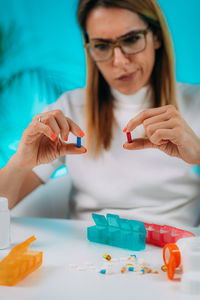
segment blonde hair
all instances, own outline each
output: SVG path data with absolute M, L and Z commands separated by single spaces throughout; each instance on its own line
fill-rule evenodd
M 80 0 L 78 8 L 78 21 L 84 35 L 85 42 L 88 42 L 88 37 L 86 29 L 86 23 L 89 12 L 99 6 L 108 7 L 115 7 L 129 10 L 139 14 L 139 15 L 144 21 L 148 23 L 154 34 L 158 34 L 162 44 L 160 48 L 156 50 L 156 58 L 151 77 L 151 81 L 154 92 L 154 107 L 157 107 L 169 104 L 177 106 L 176 99 L 176 86 L 174 60 L 174 54 L 172 42 L 168 27 L 163 14 L 156 0 Z M 110 148 L 114 123 L 113 104 L 113 98 L 108 85 L 99 71 L 96 65 L 86 51 L 87 69 L 86 104 L 86 108 L 85 112 L 86 116 L 87 126 L 86 130 L 87 134 L 87 143 L 88 153 L 92 153 L 97 157 L 103 147 L 106 151 Z

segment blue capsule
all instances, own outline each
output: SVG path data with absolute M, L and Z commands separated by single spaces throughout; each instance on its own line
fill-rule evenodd
M 77 137 L 77 147 L 80 148 L 81 146 L 81 138 L 79 137 Z

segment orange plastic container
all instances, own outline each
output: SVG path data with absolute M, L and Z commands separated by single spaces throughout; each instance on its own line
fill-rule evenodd
M 16 246 L 12 248 L 10 252 L 0 263 L 0 285 L 11 286 L 15 285 L 17 283 L 23 279 L 38 268 L 39 268 L 42 263 L 43 254 L 44 253 L 40 251 L 36 251 L 28 250 L 28 249 L 32 242 L 36 240 L 35 236 L 32 236 L 25 241 Z

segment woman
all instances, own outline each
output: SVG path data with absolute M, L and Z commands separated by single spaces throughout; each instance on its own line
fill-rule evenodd
M 87 60 L 87 89 L 79 89 L 65 93 L 57 102 L 47 107 L 44 112 L 36 116 L 24 132 L 16 153 L 11 158 L 6 166 L 0 172 L 0 194 L 8 197 L 11 208 L 26 195 L 42 183 L 47 181 L 55 169 L 65 162 L 73 180 L 73 191 L 71 199 L 71 216 L 84 219 L 89 217 L 91 212 L 108 213 L 115 213 L 123 217 L 149 222 L 176 225 L 198 225 L 199 217 L 197 208 L 200 195 L 200 180 L 190 173 L 192 164 L 200 165 L 200 146 L 198 117 L 200 105 L 198 87 L 192 87 L 175 83 L 172 45 L 168 29 L 162 13 L 155 0 L 83 0 L 79 2 L 78 19 L 84 36 Z M 77 148 L 73 136 L 82 138 L 84 146 Z M 126 142 L 126 132 L 132 132 L 132 142 Z

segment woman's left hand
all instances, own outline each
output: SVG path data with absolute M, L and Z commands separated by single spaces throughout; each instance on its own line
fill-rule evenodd
M 147 109 L 138 114 L 135 118 L 131 119 L 123 131 L 126 132 L 130 132 L 134 130 L 139 125 L 143 124 L 147 138 L 141 138 L 133 139 L 131 143 L 126 142 L 123 147 L 128 150 L 136 150 L 150 148 L 155 148 L 159 149 L 169 155 L 174 156 L 180 158 L 186 162 L 190 164 L 195 164 L 200 166 L 200 139 L 189 126 L 176 109 L 173 105 L 168 105 L 160 107 L 157 108 Z

